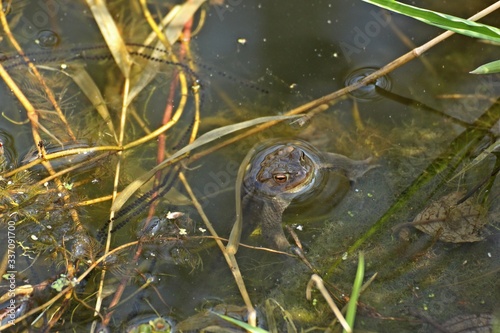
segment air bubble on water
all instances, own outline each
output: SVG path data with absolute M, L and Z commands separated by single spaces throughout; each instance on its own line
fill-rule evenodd
M 39 45 L 40 47 L 45 48 L 52 48 L 58 45 L 60 40 L 59 36 L 54 32 L 50 30 L 42 30 L 40 31 L 39 31 L 35 40 L 35 43 Z

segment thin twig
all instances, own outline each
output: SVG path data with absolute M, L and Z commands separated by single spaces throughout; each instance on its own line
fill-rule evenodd
M 318 274 L 313 274 L 306 288 L 306 296 L 307 300 L 312 300 L 312 295 L 311 293 L 313 285 L 316 285 L 316 287 L 321 293 L 323 297 L 327 302 L 333 312 L 340 323 L 347 332 L 352 332 L 351 328 L 338 308 L 328 292 L 324 286 L 322 278 Z
M 193 192 L 182 171 L 179 176 L 179 177 L 191 199 L 200 216 L 219 247 L 224 257 L 235 280 L 248 312 L 248 321 L 250 325 L 256 326 L 256 313 L 247 291 L 235 256 L 227 251 L 205 213 L 204 212 L 202 207 Z

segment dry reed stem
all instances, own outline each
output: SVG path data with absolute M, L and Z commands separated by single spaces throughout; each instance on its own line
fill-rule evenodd
M 174 62 L 178 63 L 178 61 L 175 55 L 172 51 L 171 43 L 170 42 L 163 33 L 159 26 L 156 23 L 149 10 L 147 6 L 147 0 L 139 0 L 145 18 L 148 23 L 153 31 L 156 35 L 156 36 L 163 45 L 167 51 L 168 51 L 169 55 Z
M 179 177 L 191 199 L 201 218 L 217 244 L 223 255 L 236 282 L 238 288 L 248 311 L 248 321 L 251 326 L 256 326 L 256 312 L 253 306 L 247 291 L 236 259 L 234 254 L 228 252 L 208 218 L 204 212 L 202 207 L 193 192 L 183 173 L 179 172 Z
M 123 99 L 121 116 L 120 123 L 119 141 L 118 144 L 122 146 L 125 134 L 125 128 L 127 116 L 127 97 L 129 92 L 130 84 L 130 78 L 125 78 L 124 86 L 123 91 Z M 118 154 L 118 160 L 116 166 L 115 173 L 112 196 L 112 202 L 115 200 L 118 192 L 122 158 L 122 154 L 120 151 Z M 102 270 L 95 308 L 95 314 L 99 313 L 101 308 L 103 299 L 102 294 L 106 272 L 106 270 Z M 105 255 L 109 252 L 111 244 L 111 232 L 113 229 L 113 219 L 116 211 L 111 210 L 109 218 L 110 222 L 108 226 L 108 230 L 104 253 Z M 105 317 L 103 323 L 105 326 L 110 317 L 108 313 Z
M 375 279 L 377 277 L 378 273 L 374 273 L 369 279 L 368 281 L 364 283 L 360 289 L 359 294 L 361 295 L 371 284 Z M 325 330 L 325 333 L 331 333 L 335 330 L 330 329 L 330 327 L 332 327 L 337 323 L 338 319 L 337 317 L 330 323 L 329 327 Z M 342 307 L 341 312 L 341 313 L 345 314 L 348 307 L 348 304 L 346 304 Z
M 329 293 L 324 286 L 322 278 L 318 274 L 313 274 L 310 279 L 307 285 L 306 290 L 306 299 L 310 301 L 312 297 L 311 293 L 313 285 L 320 291 L 323 297 L 326 301 L 344 329 L 344 330 L 348 332 L 352 332 L 351 328 L 340 311 L 331 297 Z
M 183 72 L 178 72 L 174 78 L 172 83 L 170 92 L 171 96 L 166 100 L 170 101 L 173 100 L 173 95 L 176 89 L 176 80 L 179 79 L 181 90 L 181 98 L 173 117 L 171 115 L 172 104 L 169 102 L 166 107 L 164 118 L 164 128 L 169 128 L 175 124 L 179 119 L 183 113 L 187 100 L 188 93 L 187 88 L 187 81 Z M 126 286 L 128 279 L 124 278 L 121 282 L 115 293 L 115 296 L 111 302 L 110 306 L 113 307 L 120 303 L 121 297 Z M 164 159 L 165 144 L 165 138 L 164 131 L 162 131 L 159 136 L 158 153 L 158 164 Z M 137 261 L 143 248 L 139 242 L 133 261 Z M 102 323 L 104 326 L 108 325 L 112 315 L 112 311 L 107 313 Z M 107 244 L 109 243 L 111 238 L 112 222 L 111 222 L 108 229 L 108 235 Z M 193 140 L 196 136 L 196 131 L 198 127 L 194 125 L 193 129 L 195 132 L 190 136 Z M 155 205 L 153 204 L 150 209 L 149 217 L 154 214 Z M 129 102 L 128 96 L 124 96 L 124 109 Z M 199 110 L 199 99 L 196 99 L 196 109 Z M 99 291 L 98 297 L 99 301 L 101 298 L 101 294 Z M 159 174 L 157 174 L 157 183 L 159 183 Z M 173 58 L 177 63 L 177 59 L 173 54 Z M 150 135 L 154 134 L 156 131 L 149 134 Z M 152 195 L 158 195 L 156 192 Z M 165 125 L 170 126 L 170 127 L 166 127 Z
M 47 177 L 35 183 L 34 186 L 39 186 L 56 178 L 63 175 L 89 164 L 95 163 L 104 158 L 109 156 L 109 153 L 105 153 L 100 155 L 99 155 L 92 158 L 73 165 L 70 167 L 66 168 Z
M 36 159 L 29 163 L 23 165 L 11 171 L 2 174 L 2 177 L 7 178 L 12 176 L 15 174 L 28 169 L 42 163 L 44 161 L 48 161 L 56 159 L 73 155 L 82 154 L 88 154 L 100 151 L 117 152 L 124 150 L 126 150 L 125 147 L 113 146 L 96 146 L 98 147 L 84 148 L 75 148 L 49 154 L 45 154 L 42 159 Z
M 0 76 L 17 98 L 26 110 L 28 119 L 31 123 L 33 139 L 36 146 L 42 141 L 38 131 L 38 127 L 39 125 L 38 120 L 38 116 L 35 109 L 31 103 L 10 76 L 5 70 L 3 66 L 0 63 Z M 23 170 L 16 169 L 11 172 L 9 172 L 9 176 Z M 0 13 L 0 17 L 4 17 L 2 13 Z M 40 162 L 35 163 L 39 164 Z M 1 0 L 0 3 L 1 6 Z
M 86 0 L 89 6 L 105 40 L 115 60 L 115 62 L 120 69 L 125 79 L 123 90 L 123 97 L 118 142 L 118 147 L 123 147 L 123 143 L 125 135 L 125 127 L 127 116 L 127 102 L 130 86 L 130 72 L 133 63 L 127 50 L 126 45 L 122 38 L 116 25 L 103 0 Z M 112 201 L 114 201 L 118 192 L 122 157 L 121 151 L 119 152 L 115 172 L 114 182 L 112 196 Z M 95 314 L 99 313 L 103 299 L 102 294 L 106 272 L 104 269 L 101 274 L 95 308 Z M 109 219 L 111 221 L 108 226 L 108 233 L 105 248 L 105 255 L 110 251 L 111 231 L 113 228 L 113 220 L 115 212 L 111 209 Z

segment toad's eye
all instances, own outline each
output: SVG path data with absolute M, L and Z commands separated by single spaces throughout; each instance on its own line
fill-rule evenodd
M 276 183 L 281 184 L 285 183 L 288 179 L 288 174 L 284 173 L 273 174 L 273 178 Z

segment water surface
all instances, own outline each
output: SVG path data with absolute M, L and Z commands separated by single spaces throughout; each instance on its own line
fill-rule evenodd
M 423 56 L 389 74 L 385 95 L 372 86 L 367 97 L 346 97 L 302 126 L 285 122 L 197 159 L 186 159 L 182 170 L 219 236 L 228 237 L 235 217 L 234 186 L 239 165 L 252 145 L 270 138 L 304 139 L 323 151 L 340 153 L 356 160 L 373 156 L 381 166 L 356 181 L 340 203 L 327 209 L 328 199 L 309 206 L 306 212 L 291 206 L 282 219 L 294 229 L 303 244 L 309 261 L 317 268 L 341 304 L 350 293 L 359 250 L 365 251 L 367 277 L 379 273 L 375 281 L 362 296 L 356 324 L 359 329 L 408 332 L 433 330 L 431 322 L 442 323 L 457 316 L 498 313 L 499 246 L 497 210 L 498 182 L 489 176 L 497 163 L 493 154 L 463 174 L 458 172 L 494 141 L 499 125 L 477 130 L 476 118 L 489 111 L 490 118 L 497 117 L 498 75 L 474 76 L 467 72 L 495 58 L 496 47 L 465 37 L 455 35 Z M 397 15 L 389 14 L 365 3 L 349 1 L 317 1 L 310 3 L 295 1 L 229 1 L 221 6 L 208 5 L 206 22 L 190 44 L 196 66 L 196 75 L 179 65 L 161 63 L 154 80 L 143 89 L 132 105 L 141 124 L 130 114 L 126 123 L 125 144 L 146 135 L 143 129 L 160 127 L 175 68 L 186 72 L 190 87 L 199 82 L 202 92 L 200 133 L 260 116 L 277 115 L 343 87 L 352 74 L 379 68 L 411 49 L 401 36 L 417 46 L 437 35 L 439 30 Z M 154 213 L 165 222 L 145 244 L 136 265 L 131 265 L 136 249 L 131 247 L 108 260 L 105 285 L 112 295 L 125 280 L 124 304 L 117 306 L 108 326 L 121 330 L 142 318 L 156 317 L 155 312 L 178 323 L 215 304 L 244 305 L 222 254 L 211 240 L 196 237 L 208 235 L 206 228 L 171 167 L 162 174 L 173 175 L 172 192 L 159 201 Z M 85 169 L 60 177 L 70 196 L 65 203 L 53 179 L 25 190 L 25 184 L 38 182 L 48 175 L 40 167 L 28 177 L 23 171 L 2 181 L 2 237 L 7 240 L 8 221 L 16 222 L 16 285 L 65 282 L 60 274 L 79 274 L 103 253 L 98 237 L 109 218 L 110 201 L 76 208 L 81 226 L 77 226 L 69 208 L 84 200 L 111 195 L 118 157 L 113 153 Z M 112 59 L 105 59 L 106 50 L 84 50 L 104 43 L 88 7 L 82 2 L 49 1 L 14 4 L 8 18 L 15 37 L 36 64 L 59 69 L 62 63 L 87 70 L 105 100 L 115 128 L 119 128 L 123 77 Z M 67 74 L 45 68 L 39 68 L 70 124 L 75 139 L 61 123 L 45 93 L 25 64 L 15 59 L 1 61 L 36 108 L 43 128 L 40 132 L 49 153 L 74 147 L 78 139 L 92 146 L 117 145 L 113 133 L 82 90 Z M 241 247 L 237 255 L 252 301 L 263 314 L 265 300 L 272 296 L 290 313 L 299 328 L 326 327 L 334 316 L 317 293 L 317 304 L 306 301 L 303 296 L 311 271 L 297 259 Z M 442 242 L 438 233 L 430 236 L 408 225 L 430 203 L 459 190 L 471 190 L 486 180 L 472 195 L 487 223 L 481 231 L 482 241 L 465 243 Z M 24 156 L 36 147 L 25 110 L 3 83 L 0 128 L 7 171 L 19 166 Z M 157 151 L 156 139 L 123 153 L 120 189 L 156 165 Z M 138 8 L 117 1 L 108 3 L 128 43 L 142 43 L 150 30 Z M 92 311 L 73 300 L 61 304 L 62 321 L 50 322 L 49 315 L 37 324 L 44 328 L 90 330 Z M 192 129 L 195 106 L 194 94 L 191 89 L 183 115 L 167 134 L 166 150 L 170 155 L 188 142 L 185 133 Z M 118 220 L 128 222 L 113 233 L 112 248 L 138 239 L 141 222 L 150 211 L 147 205 L 135 215 L 126 214 Z M 486 1 L 458 5 L 421 1 L 418 5 L 466 17 L 489 5 Z M 101 266 L 74 290 L 93 308 Z M 28 298 L 16 299 L 31 309 L 47 301 L 57 291 L 48 287 Z M 2 34 L 2 53 L 9 56 L 15 51 Z M 255 246 L 263 245 L 258 234 L 243 241 Z M 154 2 L 149 9 L 166 13 L 165 4 Z M 184 212 L 183 217 L 166 221 L 167 212 Z M 136 55 L 133 60 L 141 67 L 148 63 L 144 56 Z M 27 327 L 34 319 L 34 315 L 16 326 Z M 484 21 L 495 25 L 495 13 Z M 178 89 L 174 96 L 174 108 L 180 99 Z M 150 276 L 155 281 L 140 290 Z M 85 55 L 75 57 L 75 46 Z M 107 309 L 110 297 L 103 300 Z

